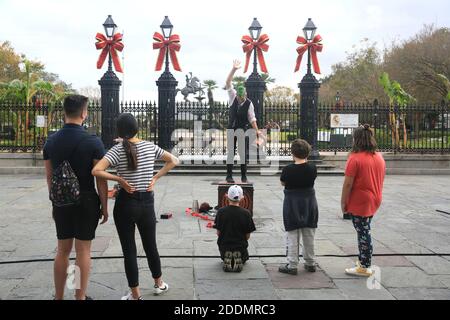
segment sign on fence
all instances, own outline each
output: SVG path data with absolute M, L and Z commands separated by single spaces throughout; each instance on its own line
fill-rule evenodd
M 46 126 L 46 116 L 41 115 L 37 115 L 36 118 L 36 127 L 41 128 L 47 127 Z
M 359 126 L 359 115 L 357 114 L 331 114 L 331 125 L 330 123 L 331 128 L 355 128 Z

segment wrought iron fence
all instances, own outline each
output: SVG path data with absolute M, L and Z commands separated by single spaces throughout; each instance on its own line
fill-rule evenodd
M 357 114 L 359 123 L 368 123 L 373 127 L 380 151 L 388 152 L 417 153 L 450 153 L 450 112 L 448 104 L 420 106 L 409 106 L 405 108 L 391 107 L 387 105 L 379 105 L 376 101 L 371 104 L 353 104 L 342 106 L 322 104 L 318 106 L 318 151 L 329 151 L 333 152 L 350 150 L 352 128 L 331 128 L 331 115 Z M 228 120 L 228 103 L 215 102 L 213 106 L 197 102 L 176 102 L 174 124 L 175 131 L 171 135 L 175 145 L 173 152 L 178 154 L 201 155 L 226 155 L 226 131 Z M 0 104 L 0 151 L 13 152 L 36 152 L 41 151 L 47 137 L 62 127 L 64 123 L 62 105 L 43 103 L 35 105 L 5 102 Z M 263 123 L 258 124 L 260 128 L 267 130 L 267 142 L 264 147 L 267 155 L 290 156 L 290 144 L 300 135 L 300 108 L 298 104 L 268 104 L 264 105 Z M 156 143 L 158 139 L 158 107 L 156 102 L 123 102 L 121 106 L 121 112 L 133 113 L 139 124 L 139 137 Z M 101 107 L 98 101 L 89 103 L 89 112 L 85 127 L 92 134 L 101 135 Z
M 333 105 L 321 105 L 318 112 L 319 130 L 319 139 L 318 146 L 320 151 L 347 151 L 351 149 L 351 134 L 353 129 L 334 129 L 330 128 L 331 120 L 331 115 L 350 114 L 357 114 L 360 124 L 369 124 L 373 127 L 379 150 L 387 152 L 418 153 L 450 153 L 450 112 L 449 105 L 445 103 L 437 105 L 412 105 L 402 108 L 396 106 L 380 105 L 376 100 L 371 104 L 352 104 L 340 107 Z M 337 136 L 344 137 L 344 144 L 332 140 Z
M 20 103 L 4 102 L 0 104 L 0 151 L 13 152 L 37 152 L 41 151 L 48 136 L 49 136 L 64 126 L 64 114 L 62 105 L 59 103 L 50 103 L 42 102 L 38 104 L 30 104 Z M 84 127 L 92 134 L 100 135 L 101 130 L 101 107 L 98 102 L 91 102 L 89 106 L 89 112 Z

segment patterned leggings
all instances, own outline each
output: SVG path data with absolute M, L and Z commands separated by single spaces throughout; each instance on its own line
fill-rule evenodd
M 359 253 L 359 260 L 362 267 L 367 268 L 371 267 L 371 262 L 373 250 L 371 235 L 370 230 L 371 232 L 370 224 L 372 220 L 372 217 L 361 217 L 352 215 L 352 219 L 354 227 L 357 232 L 358 243 Z

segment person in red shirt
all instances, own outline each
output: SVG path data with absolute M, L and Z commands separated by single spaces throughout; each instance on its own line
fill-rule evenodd
M 384 159 L 380 153 L 376 152 L 377 148 L 377 144 L 372 130 L 368 124 L 356 129 L 353 134 L 353 148 L 347 161 L 345 172 L 345 180 L 343 185 L 341 201 L 341 208 L 343 213 L 350 215 L 358 236 L 359 260 L 354 267 L 345 270 L 347 274 L 358 276 L 368 277 L 372 276 L 371 261 L 373 250 L 370 225 L 373 217 L 380 206 L 382 201 L 382 191 L 386 168 Z

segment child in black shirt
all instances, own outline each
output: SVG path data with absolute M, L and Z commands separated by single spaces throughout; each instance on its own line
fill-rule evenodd
M 285 197 L 283 205 L 283 216 L 284 224 L 287 235 L 287 257 L 288 263 L 279 267 L 279 272 L 294 275 L 298 273 L 300 237 L 303 241 L 303 255 L 305 262 L 305 269 L 309 272 L 315 272 L 316 270 L 314 255 L 314 238 L 318 220 L 318 207 L 314 187 L 315 180 L 317 176 L 317 170 L 315 165 L 306 161 L 311 151 L 311 146 L 304 140 L 298 139 L 293 142 L 291 149 L 295 163 L 284 168 L 280 179 L 282 184 L 285 188 Z
M 256 230 L 253 220 L 249 211 L 239 206 L 239 202 L 243 197 L 243 190 L 240 186 L 234 185 L 228 191 L 229 206 L 224 207 L 218 210 L 216 217 L 214 226 L 217 230 L 218 240 L 217 242 L 221 257 L 224 263 L 222 268 L 226 272 L 241 272 L 243 268 L 243 264 L 249 259 L 248 249 L 248 240 L 252 232 Z

